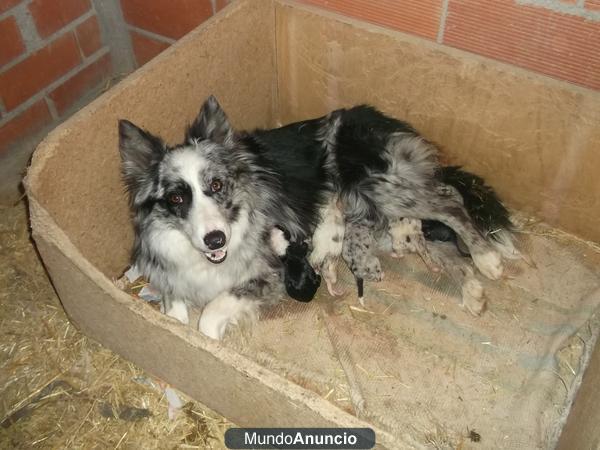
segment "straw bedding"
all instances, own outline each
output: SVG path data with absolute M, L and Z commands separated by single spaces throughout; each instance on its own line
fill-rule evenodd
M 168 403 L 161 382 L 83 335 L 68 321 L 30 241 L 25 206 L 21 203 L 14 207 L 0 207 L 0 448 L 143 448 L 147 449 L 186 448 L 224 448 L 223 433 L 231 424 L 203 406 L 179 394 L 185 405 L 174 420 L 168 418 Z

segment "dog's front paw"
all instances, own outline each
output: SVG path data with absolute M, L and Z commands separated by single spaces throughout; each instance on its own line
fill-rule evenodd
M 217 340 L 221 340 L 225 334 L 229 325 L 236 325 L 245 319 L 256 320 L 258 316 L 258 302 L 242 297 L 238 297 L 229 293 L 225 293 L 220 295 L 208 304 L 203 311 L 198 324 L 198 329 L 204 334 L 209 337 Z
M 189 322 L 189 318 L 187 305 L 182 301 L 172 301 L 170 304 L 168 309 L 165 308 L 165 314 L 168 316 L 176 319 L 182 323 L 187 325 Z
M 213 314 L 207 314 L 203 313 L 200 318 L 198 326 L 199 331 L 205 335 L 213 339 L 217 340 L 221 340 L 224 336 L 228 326 L 230 322 L 229 318 L 221 315 Z
M 476 253 L 472 254 L 473 261 L 481 273 L 488 278 L 492 280 L 499 280 L 503 273 L 503 265 L 501 255 L 497 252 L 493 250 L 481 253 Z
M 484 291 L 480 281 L 474 278 L 470 278 L 465 280 L 462 286 L 462 306 L 466 308 L 471 313 L 476 316 L 479 316 L 485 307 L 485 300 L 483 296 Z

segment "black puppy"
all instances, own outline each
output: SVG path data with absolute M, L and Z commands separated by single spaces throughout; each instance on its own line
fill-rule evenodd
M 287 294 L 292 298 L 298 301 L 305 302 L 310 302 L 314 297 L 321 283 L 321 276 L 317 274 L 309 263 L 307 258 L 308 246 L 307 242 L 291 242 L 289 232 L 278 226 L 277 228 L 283 232 L 283 237 L 288 243 L 287 247 L 284 254 L 280 256 L 284 264 L 284 282 Z
M 308 244 L 304 242 L 290 242 L 283 259 L 285 268 L 285 274 L 284 281 L 287 293 L 292 298 L 298 301 L 305 302 L 310 302 L 314 297 L 321 282 L 321 276 L 315 272 L 307 260 Z
M 453 242 L 461 256 L 468 257 L 470 256 L 470 252 L 464 243 L 451 228 L 437 221 L 431 220 L 423 220 L 421 229 L 426 240 L 430 241 Z

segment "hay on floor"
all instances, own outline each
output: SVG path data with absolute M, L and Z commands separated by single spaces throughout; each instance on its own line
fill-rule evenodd
M 185 405 L 174 420 L 168 418 L 168 403 L 161 382 L 83 335 L 69 322 L 48 280 L 29 238 L 25 204 L 0 209 L 0 447 L 17 448 L 143 448 L 148 449 L 179 448 L 224 448 L 223 437 L 225 430 L 233 424 L 180 394 Z

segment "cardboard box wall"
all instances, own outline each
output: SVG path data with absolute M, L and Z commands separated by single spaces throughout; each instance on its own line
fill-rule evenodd
M 423 134 L 441 145 L 448 161 L 459 162 L 487 178 L 510 205 L 587 239 L 600 240 L 600 180 L 595 174 L 600 166 L 600 96 L 593 92 L 421 40 L 287 2 L 237 1 L 52 132 L 37 150 L 27 179 L 33 234 L 48 271 L 69 316 L 82 331 L 242 426 L 372 426 L 247 358 L 168 319 L 118 290 L 111 281 L 126 267 L 133 235 L 119 171 L 117 120 L 124 117 L 176 144 L 182 139 L 184 125 L 192 120 L 207 95 L 215 94 L 237 128 L 264 127 L 320 115 L 334 108 L 368 102 L 395 116 L 411 121 Z M 600 351 L 596 349 L 561 440 L 562 448 L 592 448 L 599 444 L 600 394 L 597 389 L 600 373 Z M 376 429 L 379 442 L 393 448 L 398 437 Z

